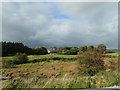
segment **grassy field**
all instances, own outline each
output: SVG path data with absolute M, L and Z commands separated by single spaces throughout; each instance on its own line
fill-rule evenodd
M 71 61 L 53 60 L 40 62 L 21 64 L 15 66 L 17 67 L 13 68 L 6 68 L 2 69 L 3 77 L 8 77 L 4 80 L 3 81 L 3 87 L 6 88 L 97 88 L 102 87 L 117 86 L 119 85 L 120 87 L 120 83 L 118 79 L 118 69 L 117 71 L 118 63 L 118 58 L 117 56 L 115 57 L 104 57 L 105 67 L 106 65 L 106 70 L 98 73 L 94 76 L 91 77 L 87 76 L 81 76 L 79 73 L 79 71 L 78 66 L 79 68 L 78 62 L 77 60 Z M 76 58 L 76 55 L 31 55 L 27 57 L 29 57 L 29 60 L 31 60 L 43 58 L 59 57 L 68 58 Z M 12 59 L 12 57 L 2 57 L 5 59 Z M 115 54 L 110 54 L 113 55 Z
M 76 55 L 56 55 L 58 54 L 54 55 L 55 54 L 52 55 L 49 54 L 45 55 L 28 55 L 29 60 L 32 61 L 30 60 L 41 59 L 54 57 L 67 58 L 76 58 L 78 56 Z M 13 58 L 13 56 L 10 56 L 6 57 L 2 57 L 1 61 L 2 59 L 5 60 L 12 60 Z M 113 56 L 118 56 L 118 53 L 110 53 L 106 55 Z
M 120 54 L 118 53 L 108 53 L 110 54 L 106 54 L 109 55 L 114 56 L 118 56 Z
M 56 57 L 65 58 L 76 58 L 77 55 L 56 55 L 52 54 L 54 55 L 46 54 L 48 55 L 28 55 L 29 62 L 30 61 L 37 59 L 43 59 Z M 10 57 L 2 57 L 3 60 L 12 60 L 13 58 L 13 56 L 8 56 Z

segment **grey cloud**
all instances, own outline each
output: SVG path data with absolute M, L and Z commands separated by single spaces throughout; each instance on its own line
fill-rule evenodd
M 67 2 L 69 3 L 4 3 L 3 8 L 3 33 L 2 33 L 4 42 L 5 41 L 18 41 L 22 42 L 31 47 L 44 46 L 73 46 L 92 45 L 96 45 L 100 43 L 104 43 L 105 44 L 110 48 L 117 48 L 118 39 L 117 38 L 117 30 L 117 9 L 117 3 L 71 3 Z M 69 19 L 64 19 L 54 18 L 55 15 L 59 15 L 60 14 L 66 15 L 70 17 Z

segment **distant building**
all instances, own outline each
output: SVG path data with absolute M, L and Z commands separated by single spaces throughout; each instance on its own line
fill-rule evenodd
M 46 51 L 49 53 L 52 51 L 48 50 Z
M 47 51 L 49 53 L 57 53 L 56 49 L 54 48 L 48 48 Z

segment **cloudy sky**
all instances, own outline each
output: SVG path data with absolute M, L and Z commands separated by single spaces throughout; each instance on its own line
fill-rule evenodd
M 76 3 L 70 2 L 62 3 L 48 2 L 36 2 L 38 3 L 28 2 L 24 3 L 18 2 L 12 2 L 10 3 L 6 2 L 8 3 L 3 3 L 2 10 L 2 20 L 3 18 L 2 27 L 2 40 L 5 41 L 13 41 L 22 42 L 30 47 L 47 46 L 51 47 L 54 46 L 60 47 L 65 46 L 75 46 L 92 45 L 96 45 L 101 43 L 105 44 L 109 48 L 117 48 L 118 44 L 118 3 L 108 2 L 98 2 L 100 3 L 94 2 L 74 2 Z

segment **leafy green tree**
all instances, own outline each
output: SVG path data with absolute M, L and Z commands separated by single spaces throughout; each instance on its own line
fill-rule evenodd
M 76 55 L 79 50 L 78 48 L 74 47 L 70 49 L 70 55 Z
M 103 44 L 99 44 L 97 48 L 99 49 L 97 50 L 101 53 L 104 53 L 106 50 L 106 46 Z
M 42 51 L 41 54 L 43 55 L 48 54 L 47 49 L 45 47 L 41 47 L 40 50 Z
M 88 46 L 87 48 L 87 51 L 94 51 L 94 46 L 90 45 L 92 46 Z
M 79 48 L 80 52 L 84 52 L 87 51 L 87 46 L 82 46 Z
M 35 54 L 39 55 L 43 55 L 48 54 L 47 49 L 44 47 L 40 47 L 35 49 Z
M 58 50 L 58 54 L 67 55 L 71 54 L 70 53 L 70 49 L 73 47 L 60 47 Z
M 61 47 L 63 48 L 59 48 L 58 53 L 58 54 L 67 55 L 76 55 L 79 50 L 79 48 L 75 47 Z

